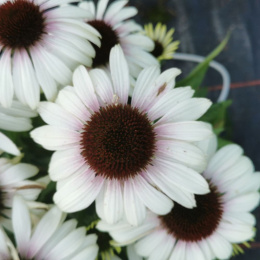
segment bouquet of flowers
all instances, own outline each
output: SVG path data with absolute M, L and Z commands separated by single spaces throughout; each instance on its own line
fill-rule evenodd
M 230 35 L 206 58 L 175 53 L 180 43 L 173 40 L 173 30 L 160 23 L 155 26 L 148 24 L 143 27 L 132 19 L 138 11 L 125 0 L 100 0 L 96 3 L 91 1 L 59 0 L 0 0 L 0 225 L 0 260 L 115 260 L 122 259 L 137 260 L 141 259 L 158 260 L 204 260 L 227 259 L 249 247 L 256 233 L 256 220 L 252 212 L 259 203 L 260 174 L 255 171 L 251 160 L 243 154 L 243 148 L 219 136 L 226 130 L 226 111 L 231 102 L 227 100 L 229 81 L 225 68 L 212 60 L 224 49 Z M 225 75 L 223 90 L 217 103 L 212 104 L 200 86 L 209 65 L 213 66 Z M 180 80 L 176 77 L 182 72 L 177 68 L 163 68 L 161 63 L 172 58 L 187 59 L 202 62 Z

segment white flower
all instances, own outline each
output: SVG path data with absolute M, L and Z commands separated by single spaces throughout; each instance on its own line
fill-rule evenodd
M 114 225 L 110 225 L 104 221 L 100 221 L 97 226 L 98 230 L 108 231 L 115 241 L 121 245 L 129 244 L 137 240 L 139 241 L 135 245 L 135 249 L 138 254 L 148 259 L 167 260 L 171 260 L 180 259 L 184 260 L 195 259 L 203 260 L 222 259 L 227 259 L 232 255 L 232 243 L 242 243 L 253 238 L 255 234 L 255 218 L 250 212 L 258 205 L 260 196 L 258 191 L 260 186 L 260 172 L 254 172 L 254 168 L 251 160 L 247 157 L 242 155 L 243 151 L 238 145 L 228 145 L 218 151 L 211 159 L 203 175 L 209 181 L 211 192 L 205 195 L 196 195 L 197 207 L 192 209 L 188 209 L 178 204 L 173 209 L 170 213 L 164 216 L 158 216 L 151 212 L 148 213 L 145 222 L 137 228 L 130 225 L 124 220 Z
M 16 250 L 14 247 L 6 237 L 6 235 L 0 229 L 0 242 L 2 242 L 0 248 L 0 256 L 9 256 L 3 260 L 10 259 L 10 255 L 9 250 L 14 257 L 11 259 L 23 259 L 46 260 L 50 259 L 61 260 L 84 260 L 82 259 L 93 260 L 96 258 L 98 251 L 98 247 L 96 243 L 97 237 L 95 234 L 89 235 L 86 236 L 86 232 L 85 227 L 76 228 L 78 222 L 74 219 L 64 222 L 65 216 L 56 206 L 51 208 L 42 218 L 33 230 L 31 226 L 32 225 L 29 211 L 24 201 L 19 197 L 15 197 L 13 207 L 12 221 L 16 246 Z M 9 245 L 10 249 L 8 250 L 7 240 Z
M 125 55 L 126 59 L 129 64 L 130 72 L 131 76 L 136 78 L 142 69 L 149 66 L 158 64 L 156 60 L 149 52 L 154 49 L 154 42 L 141 33 L 142 27 L 128 18 L 131 18 L 137 14 L 137 8 L 126 6 L 129 1 L 121 0 L 115 1 L 108 5 L 109 0 L 99 0 L 96 7 L 93 1 L 81 1 L 79 5 L 82 8 L 91 12 L 91 17 L 84 20 L 96 29 L 102 36 L 100 47 L 94 46 L 96 51 L 96 55 L 94 59 L 92 68 L 96 68 L 102 66 L 106 66 L 109 62 L 110 49 L 119 43 Z
M 47 99 L 52 100 L 56 97 L 58 84 L 65 85 L 71 83 L 72 70 L 81 63 L 89 67 L 92 62 L 91 58 L 95 55 L 94 49 L 88 40 L 98 45 L 100 44 L 99 35 L 95 29 L 84 23 L 83 18 L 88 17 L 88 12 L 75 6 L 69 5 L 59 5 L 74 2 L 74 0 L 33 0 L 0 0 L 0 103 L 5 107 L 10 107 L 14 95 L 23 103 L 34 109 L 37 107 L 40 97 L 40 89 L 42 89 Z
M 11 160 L 6 158 L 1 157 L 0 160 L 0 224 L 10 228 L 10 219 L 12 211 L 11 206 L 12 208 L 13 198 L 16 194 L 20 195 L 29 202 L 35 200 L 39 194 L 45 186 L 45 185 L 37 181 L 32 181 L 28 179 L 34 176 L 38 173 L 38 168 L 30 164 L 24 163 L 19 163 L 20 157 L 16 157 Z
M 0 129 L 17 132 L 27 131 L 31 129 L 32 127 L 31 120 L 30 118 L 38 116 L 37 115 L 37 113 L 29 108 L 25 105 L 16 100 L 13 100 L 11 107 L 7 108 L 4 107 L 0 105 Z
M 97 213 L 111 223 L 117 222 L 125 214 L 129 222 L 134 225 L 140 224 L 144 220 L 146 212 L 145 206 L 158 214 L 167 214 L 171 209 L 173 204 L 169 197 L 186 207 L 193 208 L 196 204 L 193 194 L 204 194 L 209 192 L 208 185 L 204 178 L 194 170 L 203 171 L 206 165 L 205 154 L 191 142 L 207 139 L 212 133 L 211 127 L 206 123 L 194 121 L 200 117 L 209 107 L 211 103 L 208 99 L 200 98 L 191 98 L 194 92 L 190 87 L 173 89 L 175 77 L 181 72 L 177 69 L 173 68 L 160 73 L 159 67 L 155 66 L 143 70 L 138 77 L 130 104 L 128 102 L 128 97 L 130 86 L 128 68 L 121 47 L 117 46 L 111 50 L 110 65 L 111 75 L 107 75 L 103 70 L 94 69 L 89 72 L 82 66 L 76 69 L 73 76 L 74 87 L 67 87 L 59 93 L 56 103 L 42 102 L 39 108 L 39 112 L 44 121 L 50 125 L 39 127 L 31 132 L 32 138 L 46 149 L 57 150 L 53 155 L 50 164 L 49 173 L 52 180 L 57 181 L 57 191 L 53 199 L 61 209 L 67 212 L 78 211 L 87 207 L 96 199 L 96 205 Z

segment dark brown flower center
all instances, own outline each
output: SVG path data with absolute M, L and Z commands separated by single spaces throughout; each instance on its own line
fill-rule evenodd
M 14 0 L 12 1 L 8 1 L 1 5 L 0 6 L 0 44 L 7 47 L 12 48 L 26 48 L 34 44 L 40 40 L 41 36 L 44 32 L 45 27 L 43 13 L 40 11 L 39 6 L 34 4 L 33 1 L 23 0 Z
M 218 226 L 222 216 L 223 212 L 221 198 L 215 186 L 210 185 L 211 192 L 205 195 L 195 195 L 197 207 L 190 209 L 184 207 L 176 203 L 171 212 L 164 216 L 160 216 L 161 224 L 167 229 L 168 233 L 172 234 L 176 238 L 188 242 L 192 242 L 199 241 L 211 235 L 215 231 Z
M 155 149 L 155 135 L 151 123 L 145 114 L 140 112 L 137 108 L 133 108 L 129 105 L 111 105 L 101 109 L 92 115 L 91 119 L 87 122 L 83 130 L 81 142 L 82 154 L 89 165 L 97 174 L 110 179 L 126 179 L 134 176 L 146 168 L 147 165 L 151 162 Z
M 92 67 L 94 68 L 102 65 L 106 65 L 108 63 L 109 59 L 110 51 L 112 47 L 119 43 L 119 39 L 116 33 L 112 28 L 112 27 L 101 20 L 92 20 L 94 21 L 89 21 L 88 24 L 89 24 L 95 28 L 101 35 L 102 36 L 101 41 L 101 47 L 99 47 L 93 44 L 93 46 L 96 52 L 96 55 L 93 61 Z
M 156 58 L 160 57 L 163 53 L 164 48 L 163 47 L 161 43 L 157 41 L 154 41 L 155 46 L 153 51 L 150 53 Z

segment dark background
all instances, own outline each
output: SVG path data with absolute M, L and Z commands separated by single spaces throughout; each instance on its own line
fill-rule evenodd
M 134 0 L 130 0 L 129 4 L 137 7 L 139 11 L 137 19 L 141 24 L 151 22 L 155 23 L 160 21 L 167 24 L 168 28 L 173 27 L 175 28 L 174 38 L 181 42 L 178 52 L 190 53 L 205 56 L 211 52 L 224 38 L 228 30 L 232 29 L 232 34 L 230 39 L 224 51 L 215 59 L 226 67 L 230 74 L 232 83 L 230 93 L 228 98 L 234 100 L 228 111 L 229 118 L 232 128 L 230 139 L 243 147 L 246 155 L 251 158 L 257 171 L 260 171 L 260 78 L 260 0 L 146 0 L 142 1 Z M 245 250 L 245 254 L 232 258 L 232 260 L 260 260 L 260 232 L 258 231 L 254 242 L 250 250 Z M 203 83 L 209 87 L 209 97 L 216 100 L 220 92 L 213 87 L 221 85 L 221 78 L 218 73 L 210 69 L 207 78 Z M 168 65 L 180 67 L 185 75 L 193 68 L 195 63 L 170 61 Z M 260 224 L 260 210 L 259 208 L 254 212 L 258 222 L 257 229 L 259 230 Z

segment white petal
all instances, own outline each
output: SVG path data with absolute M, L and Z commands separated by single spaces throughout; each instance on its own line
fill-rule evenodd
M 63 85 L 65 85 L 71 82 L 72 71 L 55 55 L 48 51 L 43 47 L 44 46 L 39 45 L 34 47 L 33 46 L 35 52 L 37 52 L 38 57 L 37 57 L 39 62 L 41 62 L 44 67 L 53 78 L 59 83 Z
M 179 103 L 171 109 L 159 120 L 158 124 L 161 124 L 169 122 L 190 121 L 196 120 L 200 118 L 208 109 L 211 105 L 213 103 L 209 100 L 205 98 L 193 98 L 189 99 Z
M 0 129 L 17 132 L 27 131 L 31 129 L 32 127 L 31 120 L 27 118 L 16 117 L 10 116 L 0 113 Z
M 110 79 L 104 70 L 98 69 L 94 69 L 89 72 L 89 73 L 92 79 L 93 84 L 95 88 L 96 92 L 104 103 L 107 104 L 112 104 L 113 98 L 113 89 L 112 84 Z
M 200 141 L 209 138 L 213 133 L 211 127 L 208 123 L 193 121 L 185 121 L 187 122 L 169 123 L 161 125 L 154 124 L 156 125 L 154 129 L 158 136 L 165 138 L 169 138 L 174 139 L 188 141 Z
M 116 14 L 126 5 L 128 1 L 126 0 L 119 0 L 121 1 L 116 1 L 111 3 L 108 7 L 106 12 L 104 16 L 104 20 L 110 22 L 110 21 L 114 16 Z
M 208 183 L 203 176 L 198 173 L 195 171 L 181 164 L 176 163 L 168 161 L 161 159 L 157 159 L 157 160 L 154 167 L 156 167 L 157 172 L 164 180 L 177 186 L 182 189 L 184 189 L 191 193 L 198 194 L 205 194 L 209 192 L 209 188 Z
M 246 225 L 236 224 L 221 222 L 218 228 L 218 233 L 220 234 L 231 243 L 242 243 L 251 239 L 254 237 L 255 233 L 254 227 L 250 225 Z
M 134 187 L 135 191 L 139 197 L 140 199 L 145 205 L 147 207 L 153 212 L 160 215 L 164 215 L 170 212 L 173 206 L 173 202 L 169 198 L 149 184 L 147 182 L 140 174 L 139 176 L 135 177 L 134 182 Z
M 178 203 L 187 208 L 192 208 L 196 206 L 196 202 L 194 196 L 194 195 L 179 187 L 171 183 L 169 183 L 168 179 L 165 179 L 164 175 L 154 169 L 149 168 L 148 171 L 147 175 L 158 188 L 169 197 L 174 201 L 178 202 Z
M 30 106 L 32 108 L 30 109 L 35 109 L 37 106 L 39 102 L 40 96 L 40 89 L 31 60 L 26 50 L 22 50 L 16 51 L 14 52 L 13 73 L 13 80 L 16 95 L 21 102 Z
M 121 22 L 132 17 L 136 15 L 138 11 L 137 10 L 135 7 L 126 7 L 124 8 L 119 12 L 112 17 L 111 22 L 112 24 L 116 24 Z
M 15 155 L 20 155 L 20 152 L 16 145 L 13 143 L 11 139 L 10 139 L 2 133 L 0 131 L 0 150 L 2 150 L 8 153 Z
M 146 69 L 142 70 L 137 79 L 135 87 L 133 92 L 131 104 L 133 107 L 137 107 L 142 110 L 145 111 L 146 105 L 152 97 L 153 93 L 154 82 L 159 75 L 160 73 L 159 66 L 151 66 L 153 67 L 144 68 Z
M 161 230 L 155 230 L 150 234 L 146 236 L 140 240 L 136 243 L 135 248 L 138 254 L 144 257 L 148 257 L 151 255 L 153 250 L 157 248 L 162 238 L 165 236 L 165 232 Z
M 103 206 L 104 208 L 104 218 L 108 223 L 113 224 L 117 222 L 122 218 L 123 214 L 123 200 L 121 187 L 121 183 L 115 180 L 108 180 L 104 188 L 105 189 L 104 194 Z
M 51 250 L 65 237 L 76 228 L 77 224 L 77 220 L 73 219 L 65 222 L 60 226 L 49 240 L 48 240 L 37 254 L 35 257 L 37 259 L 44 259 Z
M 182 259 L 186 259 L 186 252 L 187 248 L 186 246 L 186 242 L 184 242 L 180 240 L 179 240 L 176 244 L 169 259 L 170 260 Z
M 243 212 L 250 211 L 254 210 L 258 205 L 259 204 L 260 194 L 257 192 L 252 192 L 247 194 L 239 196 L 225 203 L 225 208 L 227 208 L 227 210 L 231 212 L 235 212 L 239 214 L 239 212 Z
M 11 62 L 11 50 L 7 49 L 5 49 L 1 55 L 0 62 L 0 104 L 1 104 L 5 107 L 9 107 L 11 106 L 14 93 L 13 80 L 12 81 Z
M 24 258 L 26 253 L 31 234 L 31 223 L 29 211 L 25 203 L 20 197 L 16 196 L 13 201 L 13 207 L 12 218 L 13 224 L 14 234 L 18 249 L 20 253 Z
M 134 184 L 130 179 L 124 182 L 124 204 L 125 214 L 128 222 L 133 225 L 136 226 L 141 224 L 144 220 L 146 215 L 146 211 L 145 207 L 143 203 L 136 194 L 134 188 Z
M 72 175 L 70 180 L 66 181 L 64 185 L 58 187 L 58 189 L 53 198 L 55 202 L 63 211 L 68 212 L 74 212 L 79 211 L 86 208 L 95 200 L 103 185 L 103 178 L 99 177 L 95 177 L 95 173 L 83 166 L 79 171 L 79 174 Z
M 35 129 L 30 133 L 35 142 L 41 144 L 45 149 L 50 150 L 67 149 L 65 148 L 71 147 L 80 141 L 80 133 L 73 131 L 56 127 L 47 125 L 43 126 Z
M 81 129 L 83 125 L 81 121 L 80 121 L 70 113 L 68 112 L 58 105 L 54 103 L 48 102 L 41 102 L 39 106 L 38 111 L 40 115 L 45 122 L 50 125 L 59 127 L 72 130 L 81 130 Z
M 172 237 L 165 232 L 163 232 L 164 236 L 160 238 L 160 242 L 156 248 L 153 248 L 153 250 L 150 255 L 149 260 L 162 260 L 169 259 L 169 256 L 173 248 L 175 241 Z M 204 259 L 200 259 L 198 260 L 202 260 Z
M 33 258 L 42 247 L 50 238 L 56 231 L 62 222 L 64 217 L 64 213 L 55 206 L 47 212 L 42 218 L 36 227 L 30 241 L 30 247 L 28 251 L 27 256 L 29 258 Z
M 30 164 L 23 163 L 19 163 L 17 164 L 12 166 L 8 169 L 0 174 L 1 185 L 8 185 L 18 183 L 21 181 L 34 176 L 38 173 L 38 169 L 37 167 Z
M 80 247 L 84 240 L 84 237 L 86 232 L 85 227 L 81 227 L 71 232 L 66 236 L 61 239 L 54 247 L 45 257 L 47 259 L 62 259 L 73 253 Z
M 101 20 L 103 17 L 105 11 L 107 7 L 109 0 L 100 0 L 102 1 L 98 1 L 97 6 L 96 20 Z
M 186 248 L 186 259 L 201 260 L 207 260 L 204 255 L 202 251 L 198 245 L 197 243 L 189 242 L 191 243 L 187 243 Z
M 94 111 L 98 111 L 100 106 L 99 105 L 95 92 L 92 81 L 85 67 L 81 65 L 77 68 L 73 74 L 73 82 L 75 89 L 76 92 L 79 97 L 86 106 Z
M 212 251 L 214 252 L 215 256 L 216 257 L 220 259 L 228 259 L 231 255 L 233 249 L 232 248 L 232 244 L 225 239 L 219 234 L 215 232 L 214 234 L 207 238 L 207 241 Z
M 243 152 L 242 148 L 238 145 L 232 144 L 233 145 L 228 145 L 224 147 L 217 151 L 210 161 L 204 175 L 210 178 L 214 173 L 214 176 L 217 172 L 221 172 L 227 169 L 236 163 L 237 161 L 241 156 Z
M 59 92 L 59 94 L 56 100 L 56 103 L 63 107 L 65 110 L 71 113 L 79 119 L 84 122 L 88 120 L 89 119 L 91 115 L 89 111 L 75 92 L 75 89 L 72 87 L 67 86 Z
M 56 98 L 57 90 L 57 84 L 51 74 L 48 70 L 45 65 L 42 61 L 42 56 L 38 49 L 34 47 L 33 46 L 30 50 L 30 52 L 35 69 L 36 76 L 39 83 L 48 101 L 49 100 L 54 100 L 55 96 Z
M 181 87 L 173 89 L 166 94 L 164 95 L 160 95 L 155 101 L 152 105 L 148 112 L 150 120 L 154 121 L 155 120 L 161 117 L 166 114 L 169 110 L 180 102 L 186 100 L 190 100 L 194 93 L 194 90 L 190 87 Z
M 128 66 L 121 48 L 119 44 L 111 49 L 109 61 L 110 65 L 111 75 L 112 80 L 114 89 L 114 93 L 117 97 L 119 103 L 123 104 L 127 104 L 130 84 L 129 73 L 129 71 Z
M 157 144 L 157 148 L 156 155 L 161 158 L 174 162 L 177 162 L 185 165 L 199 172 L 201 172 L 206 169 L 206 165 L 207 163 L 205 154 L 198 148 L 194 145 L 190 143 L 180 141 L 172 140 L 160 140 L 155 144 Z

